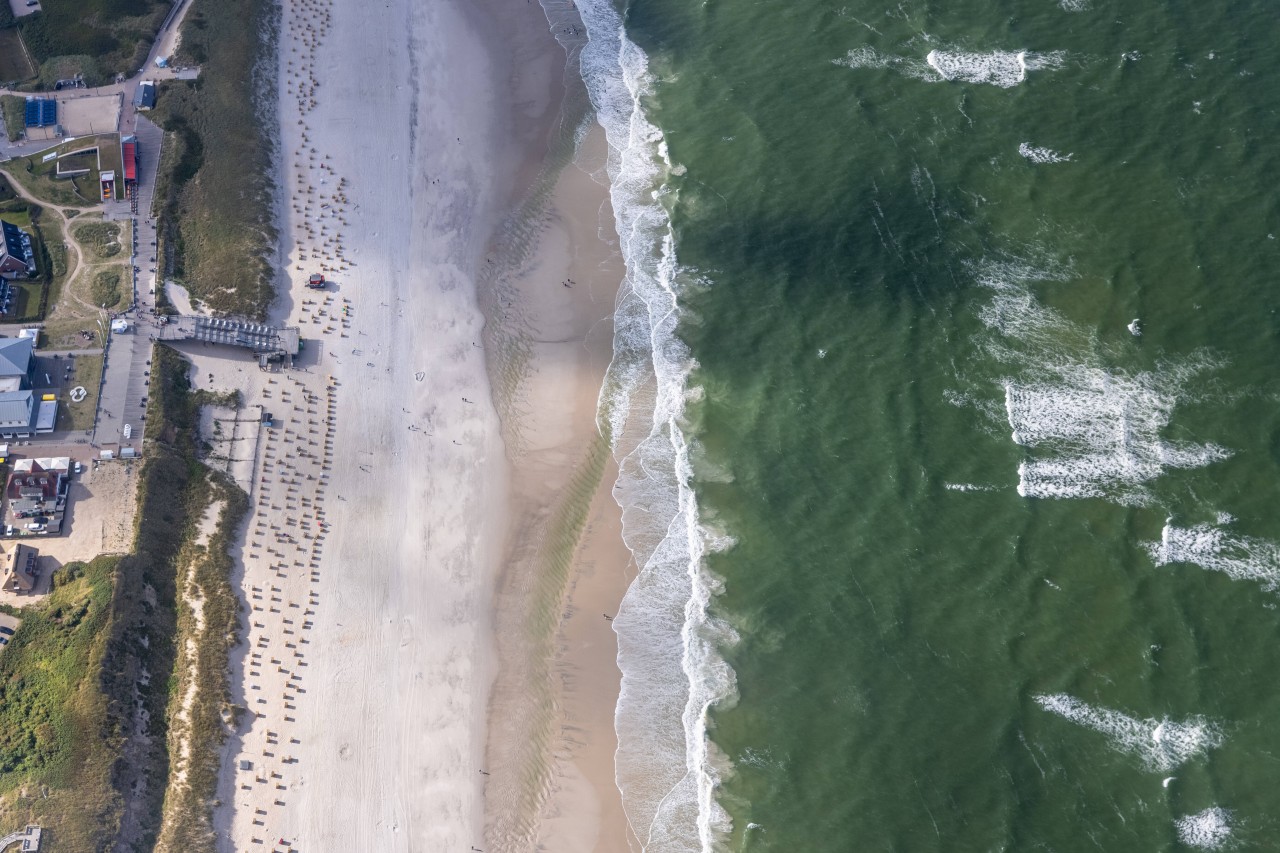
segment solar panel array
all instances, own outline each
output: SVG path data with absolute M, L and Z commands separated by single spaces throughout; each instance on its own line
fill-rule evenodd
M 25 124 L 29 127 L 38 127 L 51 126 L 57 124 L 57 100 L 41 98 L 27 98 L 25 106 Z

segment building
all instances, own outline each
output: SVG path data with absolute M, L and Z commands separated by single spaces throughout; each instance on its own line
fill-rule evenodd
M 121 137 L 122 170 L 126 195 L 131 194 L 136 189 L 138 158 L 138 143 L 136 137 L 131 135 Z
M 113 200 L 116 196 L 115 189 L 116 176 L 114 170 L 104 170 L 100 172 L 100 192 L 101 198 L 104 202 Z
M 9 392 L 30 389 L 33 383 L 35 363 L 34 352 L 34 341 L 28 336 L 14 338 L 0 338 L 0 392 Z
M 16 459 L 6 489 L 8 504 L 6 523 L 20 535 L 45 535 L 59 532 L 65 512 L 70 483 L 70 459 L 66 457 Z
M 36 271 L 35 257 L 30 235 L 11 223 L 4 222 L 0 224 L 0 276 L 8 279 L 33 276 Z
M 296 327 L 278 327 L 249 321 L 226 318 L 179 316 L 176 320 L 162 326 L 158 340 L 195 340 L 238 347 L 252 351 L 263 367 L 270 362 L 283 361 L 290 363 L 301 350 L 300 330 Z
M 0 392 L 0 436 L 7 438 L 30 436 L 32 428 L 32 421 L 35 410 L 34 394 L 29 390 L 9 391 Z
M 153 109 L 156 103 L 156 90 L 154 81 L 142 81 L 138 86 L 135 92 L 133 104 L 136 110 L 145 111 Z
M 10 549 L 5 556 L 4 590 L 20 594 L 33 592 L 39 579 L 38 549 L 18 543 Z
M 33 347 L 34 343 L 30 337 L 0 338 L 0 436 L 7 438 L 30 435 L 36 427 L 37 402 L 31 389 L 35 364 Z

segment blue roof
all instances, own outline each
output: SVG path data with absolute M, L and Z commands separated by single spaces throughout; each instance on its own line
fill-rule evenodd
M 53 125 L 57 123 L 57 100 L 42 98 L 28 98 L 25 105 L 25 124 L 29 127 L 33 126 L 40 127 Z

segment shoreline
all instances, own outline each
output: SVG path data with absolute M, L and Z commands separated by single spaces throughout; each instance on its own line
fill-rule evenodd
M 601 129 L 593 123 L 571 163 L 561 166 L 549 155 L 546 203 L 530 205 L 514 227 L 520 251 L 497 253 L 511 265 L 494 278 L 497 298 L 512 309 L 495 317 L 488 333 L 497 338 L 497 367 L 503 368 L 503 339 L 519 339 L 519 372 L 503 422 L 511 468 L 511 526 L 497 600 L 498 675 L 491 698 L 486 783 L 486 840 L 490 850 L 628 851 L 627 827 L 613 773 L 613 713 L 619 690 L 615 640 L 609 621 L 630 580 L 630 555 L 621 539 L 621 511 L 611 496 L 617 473 L 608 443 L 597 425 L 597 405 L 606 370 L 612 360 L 613 312 L 623 273 L 618 246 L 600 238 L 614 231 L 606 186 L 600 182 L 608 152 Z

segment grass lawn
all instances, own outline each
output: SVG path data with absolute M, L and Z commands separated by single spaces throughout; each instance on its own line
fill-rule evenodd
M 14 284 L 13 291 L 12 312 L 4 318 L 8 322 L 19 323 L 37 320 L 43 285 L 37 282 L 19 282 Z
M 99 395 L 99 386 L 103 368 L 103 356 L 99 354 L 77 356 L 74 360 L 74 371 L 70 387 L 83 386 L 88 393 L 82 402 L 72 402 L 68 396 L 62 396 L 59 400 L 56 429 L 60 431 L 85 430 L 92 428 Z
M 0 828 L 7 831 L 38 822 L 49 835 L 49 849 L 94 850 L 110 838 L 119 819 L 119 799 L 110 782 L 117 741 L 108 723 L 107 700 L 101 688 L 101 674 L 110 633 L 115 568 L 120 558 L 100 557 L 88 564 L 70 563 L 57 572 L 55 590 L 44 600 L 21 611 L 23 621 L 0 660 Z
M 97 198 L 78 195 L 76 189 L 71 181 L 54 177 L 54 161 L 41 163 L 39 154 L 31 157 L 14 159 L 5 166 L 5 173 L 37 198 L 48 203 L 64 207 L 87 207 L 97 203 Z
M 30 210 L 23 209 L 0 212 L 0 220 L 16 225 L 25 230 L 30 231 L 32 223 L 30 214 Z

